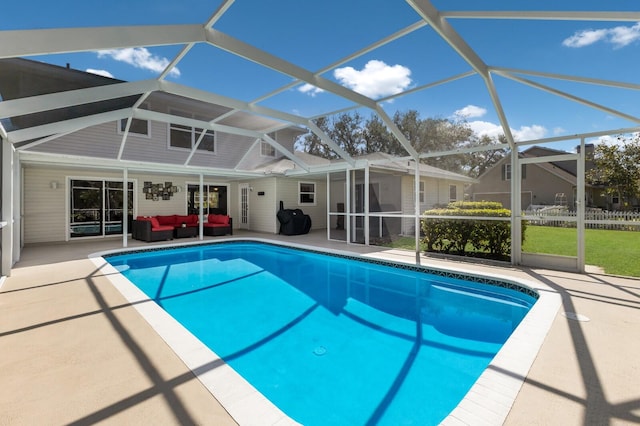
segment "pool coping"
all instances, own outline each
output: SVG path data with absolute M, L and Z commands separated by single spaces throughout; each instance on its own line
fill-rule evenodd
M 151 326 L 233 418 L 240 424 L 298 425 L 296 421 L 290 418 L 229 366 L 214 352 L 203 344 L 192 334 L 106 261 L 103 256 L 117 253 L 138 252 L 202 245 L 210 245 L 228 242 L 256 242 L 363 260 L 374 263 L 388 263 L 404 268 L 451 273 L 516 284 L 538 293 L 538 300 L 458 405 L 440 424 L 448 425 L 485 424 L 497 425 L 504 422 L 550 328 L 561 304 L 561 297 L 556 291 L 540 282 L 498 274 L 482 272 L 471 272 L 462 268 L 423 267 L 385 257 L 383 253 L 359 253 L 287 242 L 283 243 L 261 238 L 231 237 L 209 242 L 198 241 L 178 244 L 172 243 L 157 245 L 147 248 L 122 248 L 89 254 L 89 258 L 123 296 Z

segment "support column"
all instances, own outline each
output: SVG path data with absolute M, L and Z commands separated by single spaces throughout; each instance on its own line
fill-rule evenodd
M 1 266 L 0 275 L 5 276 L 10 276 L 13 263 L 14 252 L 14 222 L 13 218 L 14 214 L 14 149 L 11 143 L 5 139 L 2 139 L 2 197 L 1 220 L 2 224 L 1 253 Z
M 363 191 L 364 201 L 364 244 L 369 247 L 370 241 L 370 219 L 369 215 L 370 211 L 369 206 L 370 199 L 369 186 L 370 179 L 369 172 L 369 165 L 368 160 L 365 165 L 364 174 L 364 187 Z
M 415 248 L 416 264 L 420 266 L 420 217 L 421 213 L 420 208 L 420 200 L 419 196 L 420 190 L 420 165 L 418 159 L 415 162 L 414 184 L 415 216 L 414 220 L 415 238 Z
M 203 240 L 203 225 L 204 219 L 203 215 L 204 211 L 203 208 L 204 200 L 203 195 L 204 197 L 204 177 L 202 173 L 199 176 L 199 190 L 200 198 L 198 215 L 199 217 L 199 240 Z M 188 192 L 188 187 L 184 189 Z
M 346 243 L 349 244 L 351 243 L 351 219 L 352 221 L 351 214 L 351 180 L 352 170 L 350 169 L 345 170 L 346 176 L 346 192 L 345 196 L 346 206 L 345 210 L 346 222 L 345 228 L 346 232 Z
M 124 167 L 123 172 L 123 211 L 122 234 L 122 244 L 125 249 L 128 245 L 128 211 L 129 207 L 128 202 L 128 169 Z
M 518 266 L 521 262 L 522 241 L 521 232 L 521 218 L 522 214 L 521 207 L 521 167 L 518 154 L 517 147 L 514 147 L 511 152 L 511 263 Z
M 585 140 L 583 136 L 580 142 L 580 150 L 578 154 L 577 165 L 577 183 L 576 200 L 577 224 L 577 262 L 578 272 L 583 273 L 585 272 L 585 155 Z
M 330 211 L 331 213 L 330 195 L 331 191 L 330 180 L 330 172 L 327 172 L 326 179 L 326 216 L 327 214 L 326 221 L 327 225 L 326 229 L 327 238 L 328 242 L 331 238 L 331 218 Z

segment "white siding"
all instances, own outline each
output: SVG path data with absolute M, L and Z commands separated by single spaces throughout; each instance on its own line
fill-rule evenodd
M 302 177 L 300 178 L 278 178 L 278 206 L 281 199 L 284 203 L 284 209 L 300 209 L 311 217 L 312 223 L 312 229 L 326 229 L 327 225 L 326 179 L 318 180 L 306 179 Z M 298 182 L 314 182 L 316 186 L 316 206 L 304 205 L 298 204 Z
M 134 208 L 134 217 L 137 215 L 149 216 L 158 215 L 168 215 L 179 214 L 183 215 L 187 213 L 187 201 L 186 180 L 184 176 L 173 176 L 169 175 L 165 176 L 146 174 L 139 174 L 129 173 L 129 179 L 137 179 L 134 201 L 137 196 L 137 209 Z M 142 192 L 145 181 L 149 181 L 155 184 L 163 184 L 166 182 L 172 182 L 173 186 L 181 186 L 181 192 L 176 193 L 168 200 L 162 200 L 154 201 L 150 199 L 146 199 L 146 195 Z
M 66 223 L 66 207 L 65 203 L 66 179 L 66 173 L 62 170 L 53 170 L 37 168 L 29 168 L 24 170 L 23 192 L 24 196 L 24 206 L 22 223 L 24 231 L 24 244 L 57 241 L 65 241 Z M 59 185 L 57 189 L 52 189 L 49 184 L 55 180 Z
M 420 213 L 433 208 L 437 205 L 446 204 L 449 202 L 449 185 L 454 183 L 457 187 L 457 196 L 459 201 L 463 195 L 463 184 L 457 182 L 425 177 L 420 179 L 424 184 L 424 201 L 420 205 Z M 404 176 L 402 179 L 402 205 L 404 214 L 415 214 L 415 205 L 414 201 L 415 197 L 415 189 L 413 176 Z M 414 234 L 414 219 L 404 218 L 401 231 L 405 234 Z
M 75 169 L 67 169 L 36 167 L 25 167 L 24 172 L 24 214 L 23 223 L 25 244 L 66 241 L 69 195 L 69 178 L 86 178 L 122 180 L 123 172 L 99 170 L 91 171 Z M 158 215 L 187 214 L 187 183 L 199 182 L 198 178 L 176 175 L 143 174 L 129 172 L 128 177 L 129 181 L 134 181 L 134 217 L 138 215 Z M 170 200 L 147 200 L 142 190 L 145 181 L 160 183 L 171 181 L 173 185 L 181 187 L 182 191 L 173 195 Z M 237 216 L 237 184 L 229 184 L 229 213 L 232 217 Z M 205 183 L 218 184 L 226 183 L 217 179 L 205 178 Z M 52 189 L 51 185 L 52 180 L 58 182 L 58 189 Z
M 249 226 L 250 230 L 258 232 L 274 233 L 278 232 L 277 220 L 276 215 L 278 208 L 277 201 L 276 178 L 265 178 L 258 180 L 253 180 L 247 182 L 252 189 L 249 194 Z M 264 192 L 264 195 L 257 195 L 261 192 Z

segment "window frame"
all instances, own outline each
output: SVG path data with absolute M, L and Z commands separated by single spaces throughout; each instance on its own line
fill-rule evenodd
M 512 180 L 511 179 L 511 164 L 503 164 L 503 170 L 502 174 L 503 176 L 503 180 L 508 181 Z
M 261 144 L 260 153 L 262 157 L 266 157 L 275 158 L 276 156 L 276 150 L 274 146 L 263 140 L 261 140 Z M 266 146 L 268 150 L 269 148 L 269 153 L 265 153 L 265 148 Z
M 134 136 L 149 139 L 151 138 L 151 123 L 149 120 L 134 118 L 132 118 L 131 125 L 127 136 Z M 118 135 L 123 135 L 126 128 L 126 125 L 128 118 L 124 118 L 116 121 L 117 131 Z M 140 133 L 131 129 L 135 129 L 134 122 L 142 123 L 142 122 L 146 123 L 147 133 Z M 139 108 L 147 110 L 149 105 L 144 104 Z
M 213 150 L 200 148 L 203 146 L 202 140 L 196 149 L 196 153 L 201 153 L 209 155 L 217 155 L 217 133 L 213 130 L 194 127 L 177 123 L 167 122 L 167 147 L 169 150 L 192 151 L 203 130 L 206 131 L 204 138 L 211 136 L 213 140 L 212 145 Z M 172 131 L 184 132 L 189 134 L 190 145 L 189 148 L 182 146 L 178 146 L 172 145 Z M 170 110 L 171 114 L 183 117 L 189 118 L 194 116 L 183 111 L 175 110 Z
M 302 181 L 298 181 L 298 206 L 315 206 L 317 202 L 317 186 L 316 182 Z M 312 185 L 314 191 L 302 191 L 302 185 Z M 303 201 L 302 197 L 305 195 L 312 195 L 312 201 Z
M 454 202 L 458 201 L 457 196 L 457 185 L 453 184 L 449 184 L 449 202 Z M 454 194 L 453 199 L 452 197 L 452 189 Z

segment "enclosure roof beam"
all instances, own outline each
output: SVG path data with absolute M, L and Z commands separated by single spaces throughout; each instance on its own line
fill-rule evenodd
M 136 95 L 160 89 L 159 83 L 155 80 L 143 80 L 143 81 L 119 83 L 54 93 L 34 96 L 10 100 L 0 101 L 0 117 L 4 118 L 30 114 L 90 103 L 110 100 L 112 99 Z
M 574 21 L 602 21 L 635 22 L 640 21 L 640 12 L 628 11 L 615 11 L 611 12 L 605 11 L 441 11 L 440 15 L 445 18 L 474 19 L 498 19 L 521 20 L 542 20 L 549 21 L 553 20 Z
M 201 24 L 197 25 L 172 25 L 101 27 L 28 30 L 10 30 L 0 31 L 0 58 L 8 58 L 26 56 L 34 56 L 63 53 L 94 51 L 145 46 L 159 46 L 206 42 L 205 30 Z
M 432 4 L 429 0 L 406 0 L 416 11 L 452 49 L 456 51 L 483 79 L 502 127 L 505 136 L 511 147 L 515 146 L 513 137 L 510 127 L 487 65 L 446 20 Z

